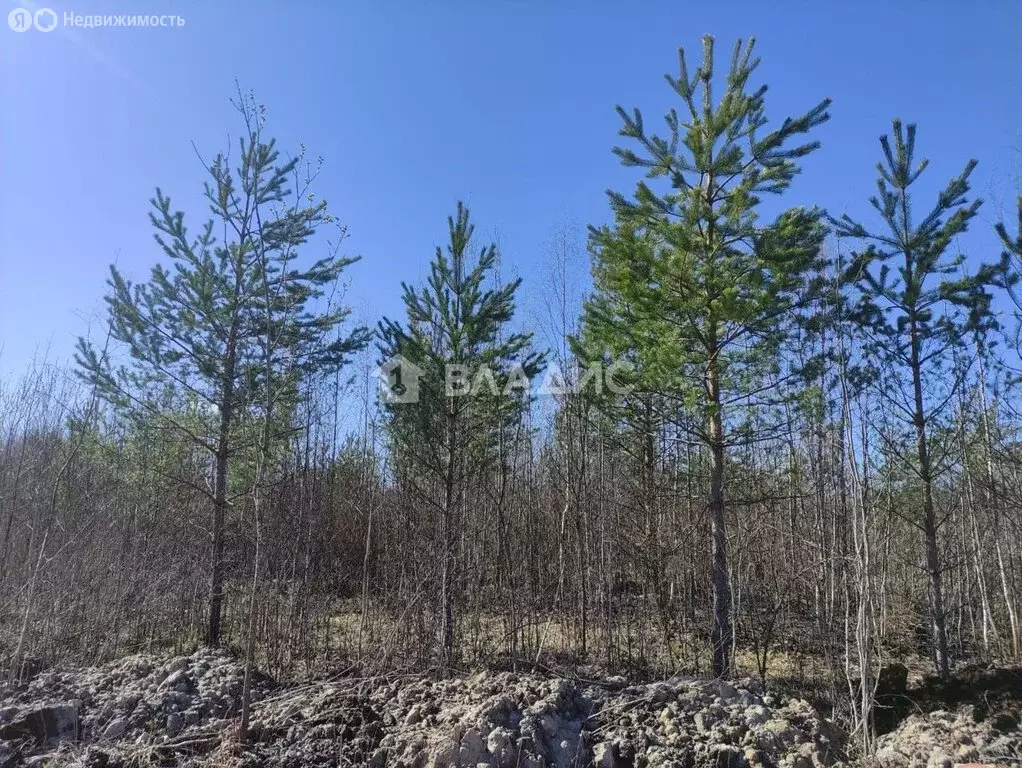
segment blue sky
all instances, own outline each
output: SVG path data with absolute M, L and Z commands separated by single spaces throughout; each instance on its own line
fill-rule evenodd
M 872 221 L 868 207 L 880 152 L 877 138 L 896 116 L 919 123 L 918 150 L 933 160 L 927 176 L 935 189 L 975 155 L 974 191 L 988 201 L 962 246 L 974 259 L 994 258 L 998 249 L 990 227 L 1022 184 L 1022 4 L 1018 0 L 858 2 L 605 2 L 514 0 L 499 2 L 280 2 L 55 0 L 47 7 L 76 14 L 177 13 L 187 22 L 182 28 L 56 29 L 53 33 L 0 31 L 0 371 L 17 372 L 48 348 L 50 361 L 69 357 L 76 336 L 100 325 L 107 267 L 112 260 L 131 277 L 143 279 L 159 256 L 147 219 L 148 202 L 157 184 L 199 222 L 202 172 L 192 144 L 208 158 L 238 134 L 239 123 L 229 103 L 236 78 L 269 108 L 269 129 L 288 150 L 301 142 L 326 161 L 317 190 L 351 231 L 346 250 L 364 257 L 350 272 L 350 301 L 365 321 L 400 312 L 399 282 L 420 280 L 458 199 L 470 205 L 479 233 L 500 239 L 506 272 L 524 276 L 522 325 L 536 324 L 549 268 L 549 244 L 560 227 L 576 225 L 581 246 L 585 224 L 607 221 L 606 187 L 631 190 L 637 177 L 611 155 L 619 125 L 614 105 L 639 106 L 651 125 L 674 103 L 662 74 L 676 69 L 679 45 L 697 58 L 701 35 L 713 33 L 725 58 L 735 38 L 755 35 L 762 62 L 756 81 L 770 84 L 766 115 L 777 122 L 831 96 L 833 118 L 816 133 L 824 148 L 807 160 L 786 204 L 817 204 Z

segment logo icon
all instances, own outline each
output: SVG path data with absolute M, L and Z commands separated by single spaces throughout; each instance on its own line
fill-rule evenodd
M 23 8 L 15 8 L 8 14 L 8 23 L 11 29 L 17 32 L 25 32 L 32 28 L 33 24 L 33 16 L 31 11 Z
M 50 32 L 54 30 L 58 23 L 57 15 L 52 9 L 44 7 L 33 12 L 25 8 L 18 7 L 12 10 L 8 16 L 8 23 L 11 29 L 17 32 L 27 32 L 34 27 L 41 32 Z
M 402 356 L 398 355 L 386 361 L 379 367 L 378 372 L 381 399 L 388 403 L 415 403 L 419 401 L 419 390 L 418 381 L 422 374 L 422 369 Z
M 34 15 L 34 23 L 36 28 L 41 32 L 51 32 L 57 27 L 57 15 L 51 8 L 39 8 Z

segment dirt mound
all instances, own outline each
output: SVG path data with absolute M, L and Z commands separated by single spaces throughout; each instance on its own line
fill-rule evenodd
M 998 667 L 974 664 L 957 669 L 948 681 L 942 681 L 936 677 L 928 677 L 917 687 L 909 690 L 909 694 L 917 706 L 925 710 L 954 708 L 966 704 L 974 706 L 976 718 L 982 720 L 1002 709 L 1016 707 L 1022 702 L 1022 667 Z
M 917 766 L 929 768 L 950 768 L 954 765 L 973 763 L 1000 765 L 1022 765 L 1022 731 L 1018 730 L 1018 719 L 1005 715 L 989 719 L 979 717 L 974 707 L 967 705 L 954 712 L 940 710 L 924 714 L 911 715 L 899 725 L 897 729 L 879 738 L 876 751 L 876 760 L 881 768 L 913 768 Z
M 342 765 L 401 766 L 490 766 L 497 768 L 668 766 L 833 766 L 843 760 L 843 735 L 803 700 L 771 698 L 751 680 L 736 685 L 685 678 L 629 687 L 623 680 L 585 681 L 503 673 L 439 680 L 417 676 L 338 679 L 300 686 L 285 686 L 259 676 L 256 681 L 248 744 L 241 748 L 236 729 L 244 667 L 226 654 L 202 650 L 191 656 L 161 660 L 136 655 L 99 668 L 45 672 L 21 689 L 0 698 L 0 765 L 88 766 L 94 768 L 147 765 L 329 766 Z
M 905 667 L 895 664 L 883 671 L 877 691 L 875 722 L 880 735 L 875 755 L 877 763 L 884 768 L 923 766 L 934 768 L 974 762 L 1001 765 L 1022 765 L 1022 732 L 1019 728 L 1022 699 L 1022 669 L 973 665 L 960 668 L 946 681 L 930 676 L 913 686 L 908 685 Z

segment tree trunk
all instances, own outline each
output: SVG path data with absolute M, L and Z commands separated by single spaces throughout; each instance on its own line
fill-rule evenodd
M 707 386 L 711 409 L 709 429 L 711 456 L 709 505 L 711 528 L 711 580 L 713 595 L 713 623 L 711 636 L 712 656 L 712 672 L 715 677 L 728 678 L 732 672 L 731 645 L 733 635 L 731 620 L 732 598 L 727 567 L 727 547 L 724 487 L 725 455 L 717 360 L 715 354 L 710 361 L 707 379 Z
M 453 561 L 456 538 L 453 529 L 453 517 L 459 494 L 458 481 L 458 462 L 460 457 L 457 455 L 458 423 L 457 405 L 453 402 L 448 405 L 447 422 L 447 432 L 448 450 L 440 535 L 441 559 L 439 637 L 441 670 L 444 675 L 449 671 L 453 657 L 454 647 L 454 565 Z
M 937 535 L 938 527 L 932 495 L 932 471 L 928 450 L 921 376 L 920 347 L 915 318 L 911 316 L 909 325 L 911 346 L 911 361 L 915 406 L 914 419 L 920 475 L 922 480 L 923 522 L 926 567 L 929 583 L 929 592 L 932 656 L 937 674 L 943 679 L 947 679 L 950 673 L 941 566 Z
M 210 585 L 209 594 L 209 614 L 206 638 L 206 646 L 219 646 L 221 639 L 221 621 L 223 601 L 223 580 L 224 522 L 225 518 L 228 463 L 226 453 L 222 450 L 217 453 L 215 460 L 214 502 L 211 553 Z
M 228 338 L 220 394 L 218 439 L 215 457 L 214 498 L 214 512 L 212 533 L 209 603 L 209 614 L 206 641 L 207 646 L 218 646 L 221 641 L 221 622 L 224 585 L 223 553 L 224 549 L 224 528 L 227 503 L 230 435 L 233 418 L 235 370 L 237 365 L 237 349 L 240 319 L 235 315 Z M 235 286 L 236 294 L 241 291 L 240 284 Z
M 986 394 L 987 383 L 984 370 L 982 349 L 977 349 L 977 356 L 979 379 L 979 391 L 981 401 L 986 489 L 985 494 L 988 500 L 988 506 L 993 516 L 993 527 L 991 532 L 994 542 L 1001 587 L 1007 611 L 1011 636 L 1011 657 L 1018 657 L 1020 650 L 1019 623 L 1007 577 L 1001 542 L 1000 520 L 1001 516 L 1001 503 L 998 495 L 997 482 L 994 471 L 992 455 L 993 451 L 993 438 L 991 433 L 990 414 Z

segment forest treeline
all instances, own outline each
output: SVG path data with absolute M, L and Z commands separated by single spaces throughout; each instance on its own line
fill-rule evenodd
M 343 256 L 344 228 L 315 194 L 318 166 L 279 151 L 253 98 L 238 94 L 243 139 L 203 167 L 207 214 L 185 217 L 158 188 L 150 216 L 158 246 L 151 275 L 135 284 L 111 267 L 103 328 L 80 340 L 72 371 L 42 365 L 0 390 L 0 649 L 9 683 L 59 659 L 97 660 L 146 649 L 229 643 L 278 675 L 338 662 L 456 671 L 480 665 L 526 668 L 595 668 L 642 677 L 681 672 L 814 678 L 845 706 L 868 740 L 873 685 L 884 663 L 919 657 L 942 678 L 965 659 L 1018 660 L 1022 652 L 1022 452 L 1017 375 L 1021 311 L 1015 286 L 1022 259 L 1022 233 L 1012 221 L 997 226 L 1001 252 L 962 254 L 957 244 L 981 207 L 968 186 L 974 159 L 950 180 L 930 179 L 914 126 L 895 122 L 877 146 L 878 177 L 868 225 L 837 211 L 779 205 L 807 155 L 821 149 L 812 134 L 829 116 L 827 99 L 797 117 L 767 116 L 766 88 L 750 83 L 758 62 L 751 42 L 739 42 L 722 66 L 709 37 L 693 70 L 683 50 L 668 83 L 678 103 L 658 129 L 621 107 L 620 160 L 636 172 L 632 193 L 610 191 L 611 223 L 589 228 L 592 288 L 576 303 L 567 277 L 574 242 L 565 234 L 551 251 L 546 326 L 558 341 L 544 346 L 515 306 L 521 280 L 501 280 L 498 249 L 475 235 L 469 211 L 459 204 L 422 284 L 402 284 L 404 312 L 368 328 L 356 324 L 342 297 L 356 259 Z M 614 387 L 570 386 L 542 398 L 514 382 L 620 363 Z M 449 389 L 452 364 L 495 384 L 466 394 Z M 376 365 L 402 360 L 385 393 L 377 398 Z

